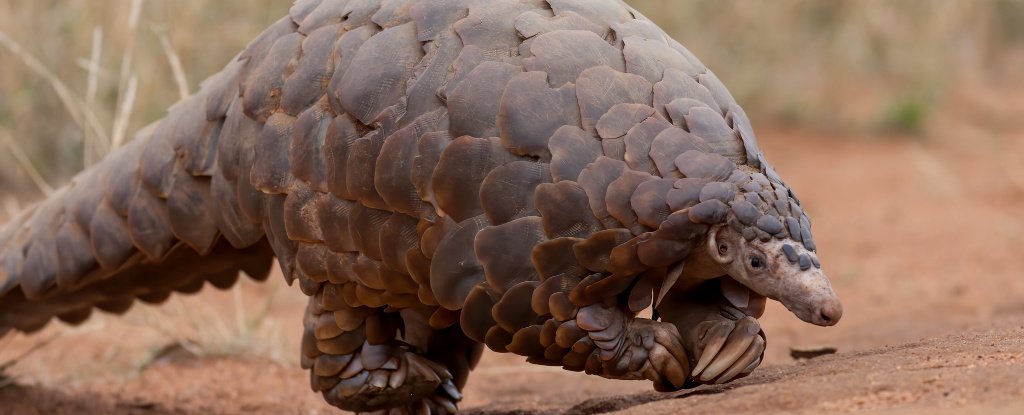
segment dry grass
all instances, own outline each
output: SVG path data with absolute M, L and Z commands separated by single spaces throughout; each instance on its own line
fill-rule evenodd
M 700 56 L 730 87 L 734 94 L 757 118 L 835 130 L 924 132 L 935 110 L 947 102 L 955 88 L 998 88 L 1007 77 L 1016 77 L 1024 46 L 1024 0 L 865 0 L 848 2 L 805 0 L 629 0 L 634 5 Z M 263 28 L 284 14 L 290 5 L 290 0 L 231 0 L 212 2 L 201 0 L 55 0 L 31 2 L 0 0 L 0 60 L 5 62 L 0 81 L 0 125 L 10 132 L 47 183 L 60 183 L 125 140 L 137 128 L 161 117 L 167 106 L 196 88 L 198 81 L 215 72 Z M 0 186 L 23 193 L 44 187 L 11 156 L 0 154 Z
M 190 365 L 210 359 L 223 359 L 254 362 L 294 368 L 298 366 L 300 331 L 295 325 L 301 319 L 306 297 L 297 290 L 286 286 L 283 278 L 277 274 L 268 282 L 260 283 L 244 278 L 230 290 L 218 290 L 208 286 L 197 295 L 176 295 L 162 305 L 137 304 L 124 315 L 117 316 L 98 311 L 84 324 L 72 327 L 55 321 L 41 331 L 30 336 L 14 333 L 0 339 L 0 384 L 15 381 L 19 383 L 72 388 L 85 385 L 138 378 L 149 369 L 170 364 Z M 58 339 L 51 347 L 44 342 L 50 339 Z
M 225 292 L 216 292 L 211 288 L 207 289 L 212 292 L 197 296 L 173 296 L 167 303 L 157 307 L 143 307 L 134 317 L 143 326 L 148 327 L 162 334 L 166 339 L 166 343 L 150 350 L 149 354 L 137 365 L 140 370 L 166 357 L 180 353 L 199 358 L 210 358 L 239 356 L 265 358 L 280 364 L 293 364 L 296 356 L 289 341 L 293 333 L 284 331 L 294 323 L 269 317 L 283 291 L 288 288 L 280 281 L 275 281 L 263 287 L 258 298 L 246 300 L 243 294 L 250 285 L 255 283 L 246 279 Z
M 0 223 L 15 215 L 24 202 L 51 193 L 56 185 L 124 143 L 132 131 L 162 116 L 166 107 L 189 94 L 195 87 L 188 79 L 201 79 L 217 70 L 245 44 L 288 9 L 288 1 L 205 2 L 194 0 L 141 0 L 21 2 L 1 0 L 0 5 L 0 60 L 5 64 L 0 79 L 0 188 L 5 189 Z M 141 307 L 127 317 L 127 322 L 153 330 L 153 340 L 144 356 L 123 373 L 129 376 L 180 351 L 195 357 L 246 356 L 291 363 L 295 356 L 278 320 L 267 318 L 281 284 L 269 284 L 257 299 L 247 301 L 242 297 L 244 282 L 229 292 L 209 292 L 193 297 L 174 296 L 164 307 Z M 22 358 L 0 362 L 0 386 L 14 381 L 2 374 Z M 90 328 L 57 327 L 47 331 L 59 335 L 72 334 Z M 38 372 L 35 379 L 45 379 L 50 375 Z M 101 326 L 106 317 L 95 317 Z M 45 343 L 29 349 L 38 351 Z
M 1006 79 L 1015 77 L 1024 48 L 1024 0 L 931 0 L 831 2 L 813 0 L 629 0 L 634 5 L 700 56 L 730 87 L 734 94 L 757 118 L 835 130 L 924 132 L 935 110 L 946 104 L 955 88 L 999 88 Z M 0 186 L 22 192 L 43 188 L 39 182 L 60 183 L 125 140 L 137 128 L 161 117 L 165 109 L 218 69 L 261 30 L 288 10 L 290 0 L 232 0 L 212 2 L 200 0 L 56 0 L 33 2 L 0 0 L 0 53 L 5 64 L 0 79 L 0 125 L 9 131 L 45 180 L 34 178 L 11 156 L 0 154 Z
M 196 88 L 198 81 L 214 73 L 263 29 L 286 12 L 291 2 L 287 0 L 206 1 L 198 0 L 55 0 L 32 2 L 0 0 L 0 92 L 0 124 L 24 151 L 26 157 L 49 183 L 59 184 L 125 141 L 133 131 L 163 116 L 167 107 Z M 34 193 L 40 188 L 18 161 L 0 152 L 0 188 L 19 194 Z
M 761 116 L 813 127 L 860 131 L 884 129 L 912 132 L 922 131 L 933 111 L 947 103 L 956 88 L 996 88 L 1019 77 L 1019 62 L 1024 46 L 1024 0 L 871 0 L 843 1 L 795 0 L 630 0 L 697 55 L 723 79 L 744 106 Z

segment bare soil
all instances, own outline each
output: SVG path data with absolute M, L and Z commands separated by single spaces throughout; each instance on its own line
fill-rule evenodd
M 822 262 L 845 306 L 844 320 L 835 328 L 815 328 L 799 321 L 778 304 L 771 304 L 762 322 L 769 340 L 765 364 L 748 378 L 727 385 L 705 387 L 668 394 L 655 394 L 647 383 L 610 381 L 524 363 L 515 356 L 488 353 L 470 381 L 462 407 L 474 414 L 593 413 L 652 414 L 684 412 L 706 414 L 839 413 L 919 414 L 1024 413 L 1024 129 L 1022 104 L 983 106 L 983 111 L 954 111 L 933 123 L 928 137 L 840 137 L 772 129 L 761 133 L 762 146 L 779 171 L 798 192 L 813 219 Z M 35 336 L 14 335 L 0 341 L 0 364 L 33 349 L 6 371 L 15 384 L 0 388 L 0 413 L 223 414 L 246 413 L 311 414 L 336 412 L 308 390 L 306 374 L 297 366 L 298 344 L 303 298 L 297 289 L 285 289 L 279 278 L 265 285 L 246 284 L 231 292 L 206 291 L 159 308 L 139 306 L 123 318 L 99 316 L 76 329 L 54 324 Z M 838 354 L 797 362 L 788 356 L 790 347 L 836 346 Z

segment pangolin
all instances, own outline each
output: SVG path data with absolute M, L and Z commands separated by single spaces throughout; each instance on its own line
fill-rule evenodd
M 309 297 L 303 323 L 301 365 L 309 370 L 312 389 L 338 408 L 361 412 L 455 413 L 463 386 L 484 348 L 526 356 L 530 362 L 617 379 L 649 379 L 659 391 L 728 381 L 747 375 L 760 363 L 766 343 L 758 322 L 767 298 L 778 300 L 802 320 L 819 325 L 835 325 L 843 310 L 818 262 L 808 214 L 759 149 L 748 117 L 713 72 L 654 24 L 620 0 L 300 0 L 194 95 L 172 106 L 165 118 L 139 131 L 131 142 L 80 174 L 50 198 L 25 211 L 0 230 L 0 331 L 34 332 L 54 317 L 73 325 L 88 318 L 93 308 L 122 314 L 137 300 L 158 304 L 175 292 L 192 293 L 207 285 L 230 287 L 242 271 L 255 280 L 267 279 L 275 257 L 286 279 Z M 653 305 L 653 319 L 637 317 Z

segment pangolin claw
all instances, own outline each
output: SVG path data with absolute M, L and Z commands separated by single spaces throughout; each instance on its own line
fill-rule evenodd
M 697 326 L 700 342 L 695 353 L 700 356 L 691 376 L 703 383 L 724 383 L 748 374 L 760 364 L 766 345 L 766 341 L 757 320 L 748 316 L 735 321 L 731 320 L 717 320 L 704 322 Z
M 682 388 L 689 374 L 689 363 L 683 347 L 681 337 L 677 329 L 674 325 L 646 320 L 633 320 L 649 327 L 645 337 L 652 338 L 654 342 L 644 342 L 643 346 L 647 349 L 652 372 L 648 374 L 647 378 L 654 381 L 656 389 L 660 391 L 676 390 Z
M 765 349 L 765 340 L 757 335 L 746 350 L 726 372 L 719 377 L 718 383 L 724 383 L 732 380 L 736 378 L 741 374 L 749 374 L 760 362 L 762 353 Z
M 403 351 L 393 364 L 384 364 L 379 369 L 367 370 L 358 358 L 353 360 L 346 369 L 339 375 L 342 379 L 335 388 L 324 394 L 328 401 L 340 407 L 363 411 L 357 413 L 410 414 L 453 414 L 457 412 L 457 404 L 462 397 L 448 370 L 430 360 L 408 351 Z M 402 402 L 410 402 L 403 407 Z

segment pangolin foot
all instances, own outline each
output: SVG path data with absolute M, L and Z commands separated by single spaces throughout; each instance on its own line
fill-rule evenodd
M 660 391 L 676 390 L 683 387 L 689 375 L 689 363 L 679 331 L 673 324 L 628 316 L 617 309 L 599 304 L 595 304 L 584 308 L 579 311 L 577 318 L 579 326 L 588 332 L 588 340 L 597 347 L 587 363 L 586 372 L 613 379 L 627 379 L 634 380 L 645 379 L 653 381 L 656 389 Z
M 654 382 L 655 389 L 659 391 L 673 391 L 682 388 L 688 375 L 689 367 L 688 360 L 678 331 L 674 325 L 644 319 L 635 319 L 630 323 L 629 336 L 632 341 L 623 357 L 634 362 L 638 358 L 646 358 L 638 372 L 645 378 Z M 632 359 L 628 358 L 632 353 Z
M 692 374 L 692 379 L 700 383 L 725 383 L 748 375 L 761 363 L 766 344 L 766 339 L 757 320 L 749 315 L 737 320 L 726 319 L 705 321 L 696 326 L 697 342 L 694 355 L 699 357 Z
M 365 346 L 337 376 L 340 381 L 333 387 L 323 392 L 325 399 L 331 404 L 340 408 L 368 414 L 455 414 L 462 395 L 453 382 L 453 377 L 447 369 L 437 363 L 401 347 L 389 345 Z
M 357 412 L 356 415 L 455 415 L 458 411 L 457 405 L 462 396 L 454 384 L 451 379 L 445 379 L 435 391 L 433 395 L 418 400 L 410 404 L 367 412 Z M 401 397 L 403 388 L 399 387 L 393 394 Z

